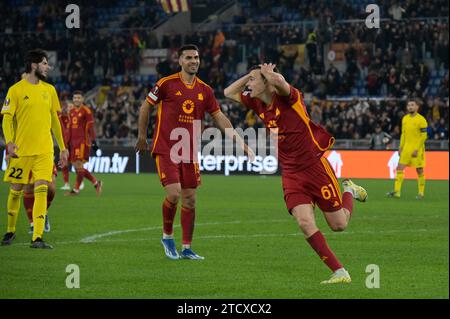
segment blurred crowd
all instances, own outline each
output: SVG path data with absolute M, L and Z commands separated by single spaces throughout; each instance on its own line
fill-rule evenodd
M 356 97 L 348 100 L 322 99 L 315 98 L 306 101 L 308 112 L 312 121 L 323 126 L 338 139 L 364 139 L 368 141 L 377 133 L 377 127 L 383 132 L 389 135 L 391 139 L 399 139 L 401 132 L 401 121 L 406 112 L 406 101 L 395 99 L 378 99 L 360 98 Z M 138 129 L 137 124 L 139 108 L 148 91 L 146 85 L 137 84 L 137 85 L 113 87 L 105 86 L 100 89 L 101 95 L 97 97 L 96 106 L 96 127 L 99 137 L 113 139 L 117 141 L 137 138 Z M 421 100 L 419 112 L 428 120 L 428 140 L 449 140 L 449 100 L 438 97 L 432 98 Z M 264 125 L 254 112 L 229 100 L 219 99 L 220 106 L 222 110 L 232 122 L 233 126 L 245 129 L 251 127 L 260 129 Z M 152 110 L 148 137 L 152 137 L 155 126 L 157 108 Z M 212 120 L 208 115 L 205 122 L 205 127 L 215 126 Z
M 294 19 L 308 20 L 311 19 L 321 19 L 333 23 L 338 20 L 365 19 L 367 15 L 366 10 L 367 5 L 373 3 L 372 1 L 354 0 L 343 1 L 335 0 L 242 0 L 243 8 L 243 13 L 235 18 L 235 22 L 241 23 L 252 22 L 281 22 Z M 397 20 L 407 17 L 437 17 L 448 11 L 449 3 L 445 0 L 383 0 L 375 2 L 380 8 L 380 12 L 382 16 L 391 18 Z
M 397 138 L 404 105 L 398 100 L 413 96 L 420 97 L 424 102 L 421 111 L 430 122 L 429 136 L 433 139 L 448 139 L 448 1 L 414 0 L 397 1 L 385 0 L 379 3 L 381 15 L 391 20 L 382 22 L 382 29 L 368 29 L 363 22 L 340 21 L 344 19 L 365 19 L 367 14 L 361 1 L 339 1 L 249 0 L 241 1 L 241 10 L 233 19 L 233 23 L 223 23 L 221 28 L 206 32 L 196 32 L 187 35 L 167 34 L 158 39 L 150 27 L 165 17 L 156 1 L 113 0 L 90 1 L 81 0 L 77 3 L 83 8 L 82 21 L 83 29 L 64 30 L 65 2 L 60 0 L 45 3 L 34 0 L 8 0 L 9 4 L 0 10 L 0 57 L 2 64 L 0 71 L 0 98 L 4 96 L 8 87 L 18 80 L 23 68 L 23 55 L 27 50 L 38 47 L 56 52 L 59 77 L 53 80 L 64 99 L 75 89 L 87 91 L 100 84 L 100 92 L 95 104 L 99 137 L 123 139 L 137 135 L 136 121 L 139 104 L 153 83 L 140 77 L 141 49 L 176 48 L 187 42 L 199 45 L 201 56 L 199 77 L 215 89 L 217 98 L 223 99 L 223 89 L 246 71 L 247 67 L 265 61 L 275 62 L 286 79 L 305 94 L 313 120 L 325 126 L 338 138 L 367 138 L 374 133 L 375 124 L 379 124 L 383 131 Z M 237 127 L 262 125 L 255 116 L 225 100 L 221 106 Z M 346 43 L 344 66 L 328 61 L 323 49 L 339 43 Z M 177 71 L 178 63 L 169 55 L 157 64 L 155 79 Z M 304 63 L 298 64 L 298 52 L 294 54 L 283 47 L 290 44 L 305 44 Z M 332 96 L 356 96 L 340 103 Z M 362 98 L 362 96 L 393 98 L 387 101 Z M 99 22 L 105 27 L 116 26 L 111 29 L 99 28 Z

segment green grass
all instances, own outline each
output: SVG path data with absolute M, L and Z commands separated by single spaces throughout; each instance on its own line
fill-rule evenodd
M 316 211 L 317 220 L 331 247 L 351 274 L 353 281 L 350 285 L 322 286 L 318 284 L 331 274 L 303 238 L 296 224 L 285 209 L 279 177 L 239 176 L 228 177 L 207 175 L 202 176 L 203 185 L 198 190 L 196 227 L 193 248 L 207 259 L 202 261 L 170 260 L 165 257 L 159 241 L 161 234 L 161 205 L 164 194 L 156 175 L 125 175 L 101 175 L 105 183 L 103 195 L 98 199 L 88 183 L 79 197 L 65 197 L 60 190 L 49 211 L 53 230 L 44 238 L 56 248 L 52 250 L 33 250 L 28 247 L 30 239 L 26 217 L 22 207 L 18 222 L 17 237 L 13 245 L 0 248 L 0 298 L 449 298 L 448 199 L 449 193 L 448 181 L 427 181 L 426 199 L 419 201 L 414 200 L 417 188 L 416 181 L 404 181 L 402 199 L 387 199 L 384 194 L 394 186 L 391 180 L 354 180 L 365 186 L 370 194 L 367 203 L 355 203 L 353 217 L 348 229 L 342 233 L 334 233 L 328 228 L 320 211 Z M 366 289 L 366 267 L 369 263 L 379 265 L 381 287 L 377 289 Z M 67 264 L 77 264 L 80 268 L 80 289 L 68 289 L 65 284 Z M 2 232 L 6 229 L 6 205 L 8 185 L 3 182 L 0 186 L 0 202 L 2 214 L 0 225 Z M 133 230 L 101 237 L 91 243 L 79 242 L 85 237 L 121 230 Z M 180 244 L 179 211 L 175 225 L 175 239 Z

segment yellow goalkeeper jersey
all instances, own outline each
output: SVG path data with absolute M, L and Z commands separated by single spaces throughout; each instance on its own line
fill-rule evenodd
M 416 150 L 420 151 L 424 150 L 425 145 L 425 141 L 427 138 L 427 122 L 425 118 L 421 115 L 418 112 L 414 117 L 409 114 L 405 115 L 402 120 L 402 129 L 400 145 L 400 149 Z
M 2 114 L 9 114 L 13 116 L 14 124 L 14 143 L 19 147 L 16 152 L 18 156 L 31 156 L 49 153 L 53 153 L 53 139 L 51 134 L 52 112 L 57 112 L 61 109 L 58 97 L 54 86 L 40 80 L 38 84 L 32 84 L 24 78 L 9 88 L 8 92 L 1 111 Z

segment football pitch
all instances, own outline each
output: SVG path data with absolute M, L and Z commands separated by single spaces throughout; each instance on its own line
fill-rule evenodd
M 286 211 L 282 195 L 281 180 L 279 176 L 238 176 L 202 175 L 202 185 L 198 191 L 193 249 L 200 255 L 205 256 L 205 260 L 170 260 L 165 257 L 161 243 L 161 207 L 164 193 L 156 174 L 125 174 L 121 175 L 96 175 L 104 181 L 103 195 L 98 198 L 89 182 L 85 181 L 85 188 L 78 197 L 67 197 L 59 189 L 49 213 L 52 231 L 45 235 L 45 240 L 54 246 L 54 250 L 37 250 L 29 248 L 28 222 L 22 204 L 14 245 L 0 247 L 0 298 L 174 298 L 178 299 L 203 298 L 287 298 L 292 299 L 315 298 L 449 298 L 449 181 L 427 181 L 426 198 L 421 201 L 415 200 L 418 185 L 415 180 L 404 181 L 402 199 L 389 199 L 384 196 L 393 186 L 393 182 L 386 180 L 354 180 L 368 190 L 369 198 L 367 203 L 355 203 L 353 216 L 347 230 L 341 233 L 333 233 L 328 227 L 321 212 L 316 209 L 316 219 L 329 244 L 352 277 L 352 284 L 327 286 L 319 285 L 320 281 L 330 278 L 330 272 L 306 242 L 293 219 Z M 66 288 L 66 267 L 72 264 L 78 265 L 80 274 L 80 289 Z M 6 207 L 8 184 L 0 183 L 0 224 L 1 236 L 6 230 Z M 372 273 L 365 271 L 368 265 L 378 265 L 380 288 L 366 288 L 366 280 Z M 180 213 L 178 209 L 174 228 L 177 245 L 181 244 Z M 58 176 L 58 188 L 63 185 Z

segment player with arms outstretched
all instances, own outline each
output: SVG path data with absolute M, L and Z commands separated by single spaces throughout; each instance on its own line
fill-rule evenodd
M 419 107 L 419 102 L 415 99 L 410 99 L 407 103 L 407 113 L 402 119 L 402 130 L 399 149 L 399 161 L 396 172 L 394 187 L 394 191 L 386 194 L 390 197 L 400 198 L 401 194 L 401 189 L 404 177 L 404 170 L 406 166 L 416 167 L 418 179 L 418 194 L 415 199 L 420 199 L 424 198 L 425 184 L 424 168 L 425 164 L 425 142 L 427 138 L 427 121 L 422 115 L 418 113 Z
M 314 124 L 308 116 L 301 92 L 286 82 L 284 78 L 280 73 L 276 72 L 275 65 L 266 63 L 251 69 L 249 73 L 237 80 L 224 90 L 225 96 L 250 108 L 261 118 L 267 128 L 275 132 L 278 140 L 278 155 L 282 171 L 282 182 L 285 202 L 289 213 L 294 216 L 307 241 L 333 273 L 330 279 L 321 282 L 325 284 L 332 283 L 351 283 L 350 275 L 331 250 L 322 234 L 316 225 L 314 214 L 314 208 L 316 204 L 323 212 L 328 224 L 333 231 L 341 231 L 345 230 L 351 217 L 353 208 L 353 198 L 364 202 L 367 198 L 367 192 L 361 187 L 348 180 L 343 181 L 344 192 L 341 197 L 341 191 L 333 170 L 323 153 L 333 145 L 335 139 L 320 126 Z

